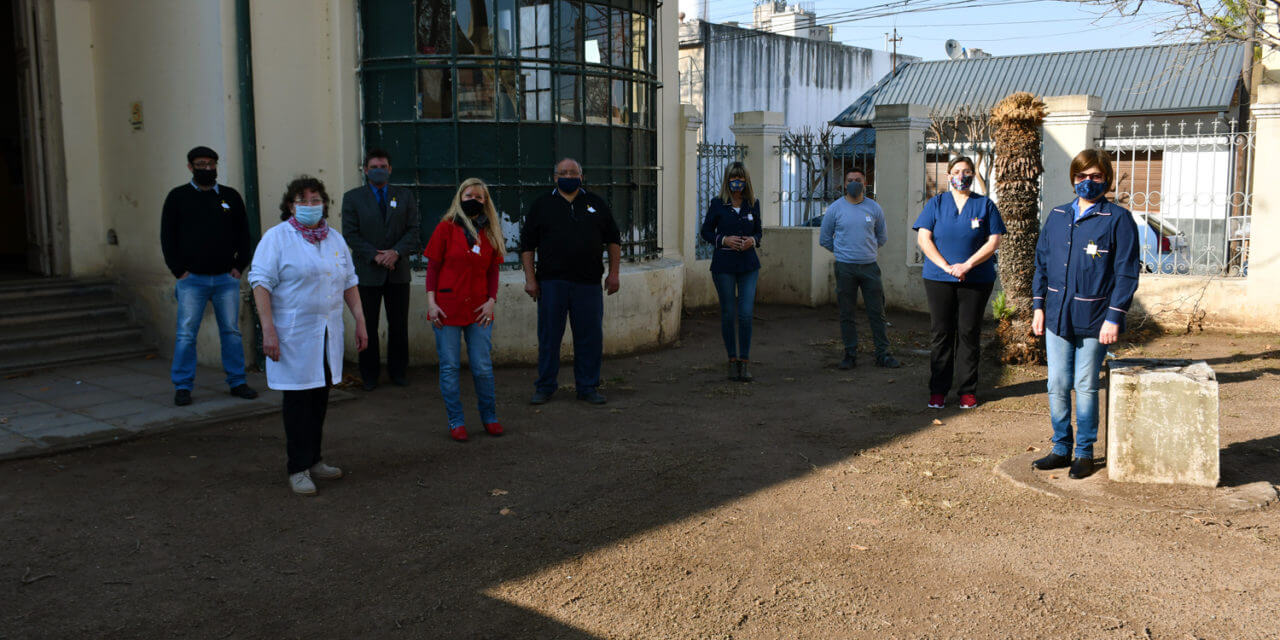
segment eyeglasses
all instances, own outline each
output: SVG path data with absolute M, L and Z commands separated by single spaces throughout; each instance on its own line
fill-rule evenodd
M 1104 173 L 1075 173 L 1074 178 L 1075 182 L 1081 182 L 1085 180 L 1091 180 L 1089 181 L 1100 183 L 1105 181 L 1106 177 Z
M 197 160 L 192 163 L 192 166 L 196 169 L 212 169 L 217 167 L 217 161 L 213 160 Z
M 323 199 L 318 197 L 316 197 L 309 200 L 299 199 L 295 199 L 294 202 L 297 205 L 302 205 L 317 206 L 322 205 L 325 203 Z

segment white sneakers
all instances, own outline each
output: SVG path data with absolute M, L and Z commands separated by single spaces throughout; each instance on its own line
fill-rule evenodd
M 289 475 L 289 483 L 293 491 L 298 494 L 305 495 L 314 495 L 317 491 L 316 487 L 310 476 L 310 472 L 306 470 Z
M 313 478 L 327 480 L 341 478 L 343 474 L 341 469 L 319 461 L 309 469 L 289 475 L 289 483 L 293 492 L 302 495 L 315 495 L 317 491 Z

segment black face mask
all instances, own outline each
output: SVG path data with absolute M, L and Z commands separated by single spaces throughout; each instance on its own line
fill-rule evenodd
M 216 184 L 217 176 L 217 169 L 207 169 L 193 168 L 193 180 L 198 186 L 211 187 Z
M 472 199 L 473 200 L 463 200 L 460 204 L 462 211 L 470 218 L 475 218 L 482 215 L 485 210 L 484 204 L 481 201 Z

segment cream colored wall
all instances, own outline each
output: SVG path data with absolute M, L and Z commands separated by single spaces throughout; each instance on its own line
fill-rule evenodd
M 821 229 L 810 227 L 765 227 L 758 253 L 761 263 L 757 300 L 775 304 L 793 304 L 813 307 L 835 302 L 834 254 L 821 247 L 818 241 Z
M 72 276 L 102 275 L 108 271 L 106 232 L 108 227 L 102 215 L 102 181 L 97 104 L 97 82 L 94 65 L 94 44 L 91 3 L 87 0 L 55 0 L 54 5 L 54 21 L 58 32 L 55 38 L 59 74 L 58 78 L 66 173 L 68 241 Z

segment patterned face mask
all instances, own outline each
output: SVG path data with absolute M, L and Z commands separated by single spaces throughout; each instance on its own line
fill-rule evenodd
M 968 175 L 950 176 L 950 185 L 952 189 L 959 191 L 969 191 L 974 181 L 974 176 L 971 174 Z

